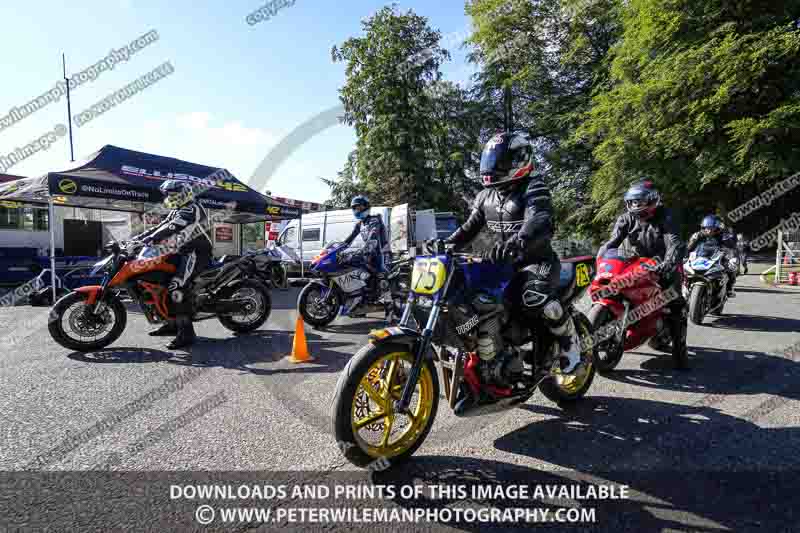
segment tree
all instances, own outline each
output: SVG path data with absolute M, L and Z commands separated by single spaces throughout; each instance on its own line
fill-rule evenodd
M 797 2 L 775 2 L 711 0 L 630 0 L 623 12 L 623 36 L 612 52 L 611 86 L 594 97 L 592 109 L 576 138 L 595 144 L 594 153 L 600 165 L 593 177 L 593 197 L 600 206 L 595 219 L 606 222 L 620 207 L 620 193 L 630 180 L 643 174 L 651 176 L 670 199 L 679 200 L 693 212 L 714 207 L 725 208 L 740 201 L 734 187 L 745 188 L 751 195 L 769 181 L 785 177 L 800 166 L 800 34 L 797 23 L 800 12 Z
M 592 96 L 609 83 L 607 52 L 616 41 L 621 29 L 619 0 L 535 0 L 531 1 L 473 0 L 466 5 L 475 29 L 469 41 L 475 47 L 470 59 L 481 66 L 473 96 L 485 109 L 486 129 L 482 141 L 494 130 L 503 127 L 503 93 L 506 86 L 512 89 L 514 126 L 530 133 L 538 149 L 538 164 L 553 192 L 559 233 L 588 234 L 599 232 L 593 220 L 594 210 L 590 195 L 592 173 L 595 168 L 591 143 L 574 135 L 591 106 Z
M 470 200 L 480 188 L 477 173 L 481 149 L 480 138 L 483 127 L 483 119 L 480 105 L 471 99 L 467 91 L 452 82 L 439 82 L 430 89 L 429 115 L 432 119 L 433 128 L 430 133 L 429 146 L 426 152 L 431 178 L 424 191 L 418 193 L 419 208 L 432 208 L 438 211 L 455 211 L 463 216 L 470 204 Z
M 330 208 L 337 209 L 345 209 L 350 207 L 350 203 L 352 198 L 357 195 L 370 195 L 374 192 L 369 183 L 359 179 L 356 172 L 357 166 L 357 154 L 355 150 L 349 154 L 343 170 L 338 172 L 336 179 L 321 179 L 331 190 L 331 195 L 329 199 L 326 203 Z
M 419 205 L 416 194 L 430 184 L 434 170 L 426 158 L 431 148 L 431 132 L 435 131 L 435 124 L 429 113 L 431 107 L 429 89 L 433 83 L 440 80 L 439 65 L 450 56 L 439 47 L 440 33 L 431 29 L 426 19 L 411 12 L 399 13 L 395 6 L 383 8 L 362 23 L 365 35 L 348 39 L 341 45 L 332 49 L 333 61 L 346 63 L 346 82 L 340 90 L 340 98 L 345 108 L 343 122 L 355 128 L 357 139 L 354 169 L 360 184 L 366 186 L 384 203 L 412 203 Z

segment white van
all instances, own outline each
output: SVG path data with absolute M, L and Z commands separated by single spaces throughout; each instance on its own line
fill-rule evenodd
M 386 236 L 388 245 L 384 252 L 396 258 L 413 252 L 414 247 L 419 247 L 424 240 L 447 237 L 458 227 L 454 213 L 436 213 L 432 210 L 419 211 L 409 214 L 408 203 L 392 207 L 371 207 L 370 215 L 380 215 L 387 232 Z M 350 209 L 313 213 L 302 215 L 302 252 L 305 268 L 309 266 L 312 258 L 318 254 L 324 247 L 334 242 L 342 242 L 351 234 L 356 222 Z M 293 249 L 296 255 L 300 257 L 300 220 L 289 220 L 275 243 Z M 355 249 L 360 248 L 364 243 L 359 235 L 350 246 Z M 300 264 L 289 266 L 290 272 L 300 271 Z
M 308 268 L 313 257 L 319 254 L 322 249 L 331 243 L 344 241 L 351 233 L 356 223 L 351 210 L 341 210 L 313 213 L 302 215 L 302 224 L 300 220 L 296 219 L 289 221 L 277 240 L 277 244 L 293 249 L 299 258 L 300 255 L 300 239 L 302 238 L 302 256 L 305 267 Z M 388 207 L 371 207 L 370 215 L 380 215 L 387 231 L 386 242 L 390 242 L 390 218 L 392 209 Z M 354 249 L 358 249 L 364 244 L 359 234 L 350 246 Z M 291 271 L 299 270 L 299 265 L 289 267 Z M 300 234 L 301 225 L 302 227 L 302 236 Z

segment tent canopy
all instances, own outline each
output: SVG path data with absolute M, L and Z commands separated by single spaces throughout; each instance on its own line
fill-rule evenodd
M 167 178 L 191 182 L 200 193 L 197 198 L 204 207 L 229 211 L 224 221 L 232 223 L 244 223 L 300 217 L 300 209 L 265 196 L 245 185 L 224 169 L 206 166 L 166 157 L 106 145 L 73 168 L 57 172 L 51 172 L 41 178 L 26 178 L 7 183 L 0 184 L 0 200 L 30 203 L 46 203 L 53 196 L 54 205 L 136 212 L 159 211 L 163 196 L 158 188 Z

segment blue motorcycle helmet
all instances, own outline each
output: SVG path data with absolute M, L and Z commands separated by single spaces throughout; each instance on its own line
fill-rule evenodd
M 721 233 L 723 226 L 722 222 L 718 216 L 714 215 L 708 215 L 703 218 L 701 225 L 701 231 L 706 235 L 711 236 L 715 236 Z
M 366 196 L 360 195 L 353 197 L 350 206 L 353 212 L 354 217 L 358 220 L 364 220 L 369 214 L 370 208 L 371 206 L 369 200 Z

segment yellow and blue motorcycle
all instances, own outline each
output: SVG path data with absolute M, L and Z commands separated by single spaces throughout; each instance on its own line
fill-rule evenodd
M 383 469 L 410 457 L 421 445 L 431 430 L 438 408 L 441 385 L 446 400 L 457 417 L 473 416 L 510 408 L 526 401 L 539 389 L 548 399 L 559 404 L 575 402 L 585 395 L 595 376 L 595 353 L 591 324 L 573 305 L 594 276 L 594 258 L 588 257 L 562 260 L 558 295 L 563 306 L 572 315 L 581 338 L 581 363 L 573 374 L 565 375 L 560 372 L 558 341 L 541 320 L 527 325 L 516 319 L 507 294 L 515 273 L 510 266 L 491 264 L 476 256 L 456 253 L 450 249 L 439 249 L 437 254 L 417 257 L 413 268 L 411 286 L 401 320 L 397 326 L 373 331 L 369 334 L 369 343 L 357 352 L 343 370 L 338 381 L 331 413 L 332 429 L 340 449 L 347 459 L 356 466 Z M 424 325 L 422 330 L 409 326 L 414 323 Z

